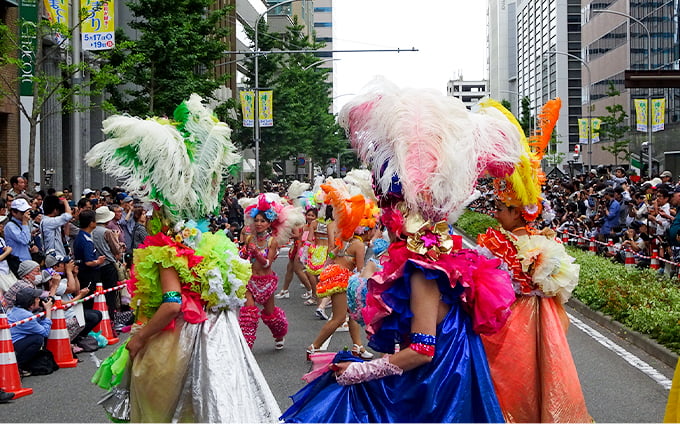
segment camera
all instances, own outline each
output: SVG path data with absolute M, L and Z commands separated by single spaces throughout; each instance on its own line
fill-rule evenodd
M 73 259 L 74 265 L 80 265 L 82 264 L 82 260 L 75 259 L 74 261 Z

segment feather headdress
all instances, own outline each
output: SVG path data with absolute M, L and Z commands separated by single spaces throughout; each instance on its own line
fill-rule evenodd
M 304 193 L 309 190 L 310 184 L 301 182 L 297 180 L 291 181 L 291 183 L 287 191 L 286 195 L 289 200 L 296 206 L 304 207 Z
M 541 168 L 541 161 L 544 156 L 555 126 L 559 117 L 559 113 L 561 106 L 561 100 L 557 98 L 547 102 L 539 115 L 540 124 L 538 131 L 527 140 L 522 133 L 522 141 L 523 153 L 511 174 L 503 178 L 499 178 L 494 181 L 495 192 L 500 201 L 508 206 L 522 208 L 522 215 L 527 222 L 534 221 L 541 212 L 541 187 L 545 182 L 545 176 Z M 515 125 L 520 128 L 519 122 L 506 110 L 500 105 L 491 101 L 486 106 L 502 110 Z
M 377 79 L 367 87 L 367 92 L 347 103 L 339 113 L 339 122 L 345 129 L 360 158 L 372 168 L 377 195 L 384 199 L 391 196 L 404 201 L 406 210 L 417 212 L 426 220 L 436 222 L 444 219 L 455 220 L 463 210 L 474 191 L 477 178 L 486 171 L 497 177 L 508 175 L 521 155 L 520 135 L 516 127 L 501 114 L 488 113 L 476 114 L 469 112 L 460 100 L 432 91 L 417 89 L 400 89 L 382 79 Z
M 185 219 L 198 219 L 218 210 L 222 188 L 222 176 L 228 167 L 241 159 L 230 139 L 231 129 L 216 118 L 212 111 L 205 107 L 198 95 L 192 94 L 189 100 L 183 102 L 175 111 L 173 120 L 157 118 L 144 119 L 125 115 L 115 115 L 102 122 L 106 140 L 95 145 L 85 156 L 85 162 L 120 180 L 129 192 L 143 200 L 154 201 L 161 205 L 171 221 L 176 222 Z
M 239 199 L 238 203 L 244 210 L 244 220 L 246 225 L 251 227 L 256 216 L 261 213 L 271 224 L 272 234 L 280 246 L 284 245 L 291 238 L 294 227 L 303 225 L 305 221 L 302 209 L 291 205 L 284 201 L 278 194 L 272 193 L 262 193 L 258 197 L 252 198 L 243 198 Z
M 351 238 L 354 234 L 361 221 L 364 216 L 365 208 L 365 197 L 359 193 L 352 195 L 347 184 L 342 179 L 330 178 L 320 186 L 325 194 L 325 202 L 333 207 L 335 215 L 335 220 L 338 230 L 338 237 L 335 242 L 340 243 Z

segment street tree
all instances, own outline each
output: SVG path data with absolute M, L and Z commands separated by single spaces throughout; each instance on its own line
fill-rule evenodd
M 531 112 L 531 103 L 530 98 L 526 96 L 521 99 L 521 106 L 519 123 L 527 137 L 531 136 L 531 123 L 532 119 Z
M 111 101 L 119 111 L 141 116 L 171 116 L 178 103 L 195 92 L 204 98 L 209 98 L 216 89 L 225 82 L 229 75 L 216 76 L 214 64 L 223 59 L 224 50 L 228 50 L 227 37 L 230 31 L 226 21 L 230 7 L 215 7 L 215 0 L 133 0 L 126 3 L 132 13 L 133 18 L 128 25 L 139 32 L 139 38 L 133 41 L 119 31 L 116 35 L 120 41 L 109 57 L 110 63 L 115 66 L 123 83 L 109 86 Z
M 324 163 L 349 146 L 343 131 L 338 125 L 332 111 L 332 86 L 327 80 L 329 70 L 315 66 L 321 59 L 311 53 L 280 53 L 260 56 L 258 66 L 258 79 L 261 90 L 272 89 L 273 93 L 274 126 L 261 128 L 260 159 L 260 174 L 266 176 L 271 173 L 271 168 L 268 164 L 277 160 L 283 160 L 301 153 L 310 158 L 316 163 Z M 316 50 L 323 45 L 310 41 L 303 31 L 303 27 L 295 23 L 287 29 L 284 34 L 269 33 L 266 23 L 261 22 L 258 37 L 260 50 Z M 253 147 L 252 128 L 239 129 L 235 134 L 234 139 L 239 141 L 243 147 Z M 244 63 L 250 77 L 254 75 L 254 64 L 252 57 Z M 247 86 L 254 86 L 254 76 L 245 81 Z
M 94 109 L 100 107 L 111 111 L 111 105 L 105 101 L 99 104 L 83 103 L 79 99 L 100 95 L 107 85 L 116 84 L 118 79 L 112 69 L 111 65 L 101 60 L 101 54 L 94 52 L 86 52 L 82 61 L 70 61 L 65 58 L 72 56 L 73 52 L 71 40 L 76 30 L 90 15 L 93 11 L 82 8 L 79 12 L 79 22 L 74 26 L 40 18 L 35 23 L 22 19 L 17 20 L 16 26 L 0 23 L 0 68 L 8 67 L 10 72 L 0 72 L 0 98 L 5 98 L 15 105 L 28 123 L 29 137 L 28 171 L 31 175 L 35 169 L 37 128 L 50 116 Z M 28 84 L 32 99 L 32 103 L 27 104 L 21 101 L 22 93 L 20 88 L 22 84 Z M 37 1 L 37 17 L 45 17 L 45 2 Z M 46 66 L 49 60 L 57 64 L 57 72 L 48 72 Z M 45 105 L 55 100 L 62 106 L 58 109 L 49 108 Z M 31 57 L 30 64 L 18 56 L 18 52 Z M 16 71 L 27 67 L 33 69 L 30 74 Z M 75 75 L 87 75 L 88 78 L 73 79 Z M 13 27 L 21 29 L 21 34 L 14 31 Z
M 612 142 L 607 146 L 601 146 L 602 150 L 609 152 L 614 156 L 615 165 L 618 165 L 619 159 L 625 160 L 629 160 L 631 156 L 629 140 L 623 139 L 631 127 L 625 124 L 628 118 L 628 114 L 620 103 L 605 107 L 609 115 L 600 117 L 601 121 L 600 136 L 604 141 Z M 619 96 L 620 92 L 616 88 L 613 82 L 609 81 L 609 85 L 606 94 L 609 97 Z

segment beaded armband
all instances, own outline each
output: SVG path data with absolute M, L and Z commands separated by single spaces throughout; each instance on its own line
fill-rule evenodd
M 174 291 L 171 291 L 163 293 L 162 298 L 162 303 L 176 303 L 180 304 L 182 303 L 181 294 L 180 292 Z
M 425 355 L 430 357 L 434 357 L 435 351 L 436 340 L 436 336 L 420 333 L 411 333 L 411 343 L 409 347 L 414 351 L 420 354 Z

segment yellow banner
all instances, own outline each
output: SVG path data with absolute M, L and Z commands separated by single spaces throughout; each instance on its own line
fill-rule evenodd
M 578 118 L 579 132 L 579 143 L 586 144 L 589 142 L 589 126 L 587 118 Z M 599 131 L 601 126 L 601 120 L 598 118 L 591 118 L 592 124 L 592 134 L 590 135 L 592 138 L 592 142 L 596 143 L 600 141 L 599 135 Z
M 259 123 L 260 127 L 273 127 L 273 90 L 259 91 L 260 107 L 259 114 Z M 243 127 L 253 127 L 254 119 L 254 100 L 255 96 L 253 91 L 241 91 L 240 96 L 243 118 Z
M 652 131 L 655 132 L 664 130 L 665 116 L 665 98 L 660 99 L 652 99 Z
M 68 0 L 44 0 L 45 8 L 48 14 L 50 22 L 54 24 L 60 24 L 69 27 L 69 7 Z M 58 44 L 63 42 L 64 38 L 61 33 L 56 33 L 55 36 L 56 41 Z
M 254 95 L 253 91 L 240 91 L 240 99 L 242 111 L 243 119 L 243 127 L 254 127 Z
M 267 91 L 259 91 L 260 104 L 259 119 L 261 127 L 273 127 L 273 91 L 269 90 Z
M 82 46 L 82 50 L 104 50 L 111 49 L 115 46 L 114 23 L 114 0 L 80 0 L 80 8 L 86 10 L 86 17 L 82 24 L 81 30 Z
M 634 99 L 634 103 L 636 112 L 636 131 L 647 132 L 647 124 L 648 120 L 647 115 L 647 99 Z

